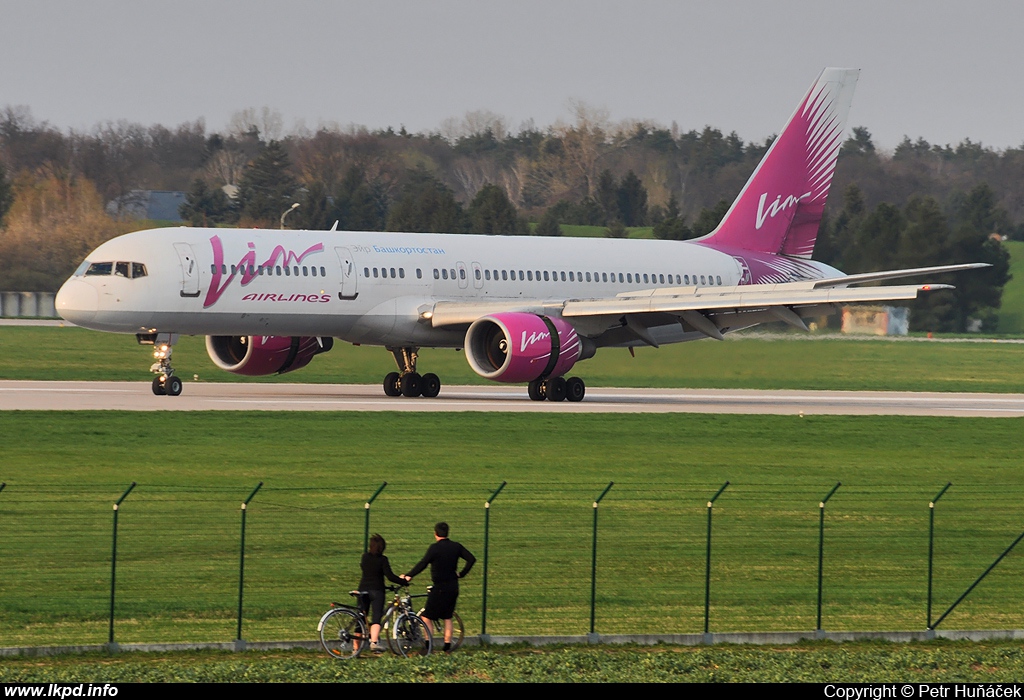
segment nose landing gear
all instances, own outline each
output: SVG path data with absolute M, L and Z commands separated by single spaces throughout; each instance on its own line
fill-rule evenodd
M 422 376 L 416 372 L 416 364 L 418 356 L 418 348 L 412 347 L 388 348 L 396 362 L 399 372 L 392 372 L 386 375 L 383 384 L 384 393 L 388 396 L 394 397 L 403 396 L 411 398 L 421 396 L 428 398 L 436 397 L 440 393 L 441 383 L 437 374 L 429 373 Z
M 173 346 L 178 340 L 178 334 L 170 334 L 162 333 L 146 336 L 138 334 L 137 339 L 140 344 L 154 344 L 153 358 L 157 361 L 151 366 L 150 371 L 157 374 L 152 383 L 152 390 L 155 395 L 179 396 L 183 388 L 183 383 L 179 377 L 175 376 L 171 361 Z

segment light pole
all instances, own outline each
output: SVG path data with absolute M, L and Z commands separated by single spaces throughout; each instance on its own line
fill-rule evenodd
M 291 205 L 291 207 L 283 212 L 280 218 L 280 229 L 284 229 L 284 224 L 286 216 L 300 206 L 300 203 L 296 202 Z

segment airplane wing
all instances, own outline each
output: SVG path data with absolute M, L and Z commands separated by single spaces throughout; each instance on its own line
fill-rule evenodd
M 969 264 L 899 270 L 776 284 L 741 285 L 732 287 L 674 287 L 624 292 L 614 297 L 590 299 L 465 302 L 437 302 L 431 311 L 430 320 L 434 327 L 466 325 L 485 315 L 504 312 L 521 312 L 561 317 L 585 324 L 592 329 L 626 326 L 633 335 L 652 345 L 658 346 L 645 329 L 679 320 L 711 338 L 723 339 L 722 331 L 769 321 L 781 321 L 806 330 L 802 317 L 832 312 L 835 305 L 866 302 L 871 303 L 916 299 L 919 293 L 943 289 L 952 289 L 951 285 L 937 284 L 859 287 L 851 286 L 881 280 L 966 270 L 987 266 L 982 263 Z

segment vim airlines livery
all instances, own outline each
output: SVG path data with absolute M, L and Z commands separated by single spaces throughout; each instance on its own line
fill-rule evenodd
M 417 351 L 423 347 L 464 348 L 472 370 L 492 381 L 528 384 L 531 400 L 581 401 L 585 394 L 584 380 L 566 374 L 604 347 L 652 346 L 706 338 L 722 339 L 725 333 L 775 320 L 806 329 L 803 318 L 835 312 L 840 304 L 915 299 L 920 292 L 948 285 L 857 286 L 865 283 L 983 266 L 971 264 L 849 275 L 811 259 L 859 71 L 828 68 L 813 84 L 715 231 L 693 242 L 333 231 L 288 231 L 190 228 L 144 230 L 114 238 L 93 251 L 56 295 L 57 310 L 69 322 L 96 330 L 135 334 L 139 343 L 155 345 L 153 393 L 177 397 L 183 387 L 170 362 L 179 335 L 206 335 L 209 356 L 220 369 L 243 375 L 266 375 L 297 370 L 333 346 L 333 340 L 383 346 L 394 356 L 399 370 L 384 377 L 384 391 L 388 396 L 437 397 L 442 384 L 436 374 L 417 372 Z

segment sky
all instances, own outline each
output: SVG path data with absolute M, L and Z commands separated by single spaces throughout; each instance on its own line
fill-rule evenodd
M 528 119 L 541 129 L 559 120 L 571 121 L 573 100 L 608 112 L 612 120 L 649 120 L 686 131 L 710 125 L 757 142 L 779 131 L 823 66 L 862 68 L 848 126 L 866 125 L 880 148 L 893 149 L 905 136 L 954 145 L 966 138 L 999 149 L 1024 144 L 1022 69 L 1024 65 L 1024 3 L 938 0 L 847 1 L 815 0 L 618 1 L 604 0 L 379 0 L 356 2 L 333 0 L 170 0 L 0 0 L 0 106 L 29 106 L 34 117 L 60 128 L 86 131 L 103 122 L 121 120 L 170 126 L 203 117 L 209 131 L 223 131 L 238 110 L 269 107 L 283 115 L 285 130 L 331 124 L 438 132 L 444 120 L 482 109 L 501 115 L 514 133 Z

